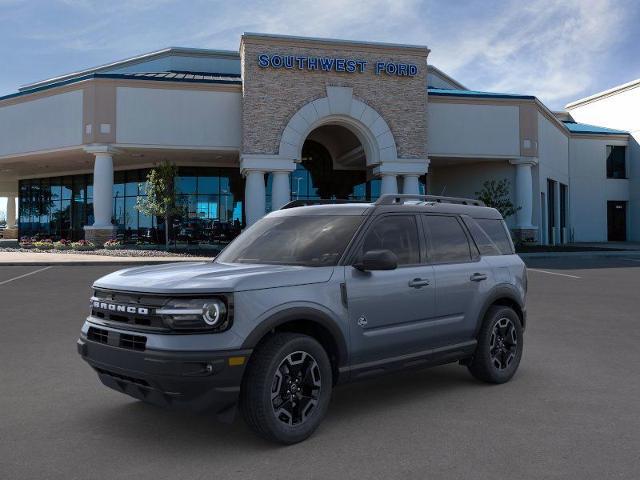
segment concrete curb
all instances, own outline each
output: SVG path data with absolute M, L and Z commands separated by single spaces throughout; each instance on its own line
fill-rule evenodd
M 209 261 L 207 260 L 198 259 L 188 260 L 156 260 L 134 261 L 125 261 L 121 260 L 107 261 L 75 261 L 57 262 L 35 261 L 13 262 L 0 262 L 0 268 L 3 266 L 119 266 L 138 266 L 172 263 L 178 263 L 190 261 L 194 262 Z
M 565 257 L 595 258 L 612 257 L 631 257 L 640 259 L 640 251 L 635 250 L 627 251 L 622 251 L 618 250 L 616 251 L 594 251 L 572 252 L 546 252 L 524 253 L 517 254 L 523 259 L 555 258 L 554 259 Z

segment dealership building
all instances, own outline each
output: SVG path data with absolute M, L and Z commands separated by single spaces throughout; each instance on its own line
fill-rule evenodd
M 361 42 L 246 33 L 242 36 L 239 51 L 170 48 L 23 86 L 17 93 L 0 97 L 0 197 L 8 197 L 6 237 L 34 236 L 102 241 L 114 237 L 133 244 L 158 242 L 159 219 L 142 214 L 136 208 L 148 170 L 165 159 L 179 166 L 175 184 L 184 214 L 173 222 L 171 233 L 175 240 L 211 244 L 223 243 L 247 226 L 293 199 L 337 198 L 370 201 L 385 193 L 401 193 L 475 197 L 487 180 L 507 180 L 512 202 L 519 210 L 506 220 L 516 237 L 545 244 L 640 240 L 640 148 L 640 80 L 569 104 L 564 112 L 552 112 L 533 95 L 472 91 L 428 62 L 429 48 L 418 46 Z

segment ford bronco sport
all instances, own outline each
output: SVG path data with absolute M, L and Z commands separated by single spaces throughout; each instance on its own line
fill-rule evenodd
M 255 432 L 270 440 L 288 444 L 301 441 L 311 435 L 326 414 L 334 385 L 390 371 L 454 362 L 465 364 L 473 376 L 484 382 L 504 383 L 514 375 L 522 355 L 527 281 L 525 266 L 514 250 L 507 227 L 498 211 L 473 200 L 426 196 L 384 195 L 375 203 L 324 204 L 298 207 L 296 201 L 264 217 L 231 242 L 214 261 L 135 267 L 112 273 L 94 282 L 89 315 L 82 328 L 77 349 L 105 385 L 149 403 L 200 410 L 211 409 L 229 420 L 238 403 L 246 421 Z

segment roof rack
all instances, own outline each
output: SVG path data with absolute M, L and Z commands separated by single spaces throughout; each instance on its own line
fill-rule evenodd
M 397 194 L 385 194 L 380 196 L 374 205 L 387 205 L 402 204 L 408 201 L 417 201 L 427 203 L 445 203 L 478 206 L 486 206 L 484 202 L 479 200 L 466 198 L 440 196 L 428 195 Z
M 320 205 L 343 204 L 356 204 L 369 203 L 371 202 L 353 200 L 337 199 L 300 199 L 291 201 L 280 208 L 281 210 L 286 209 L 305 206 Z

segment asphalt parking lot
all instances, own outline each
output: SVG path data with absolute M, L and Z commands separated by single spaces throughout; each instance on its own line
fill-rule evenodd
M 238 418 L 233 425 L 223 425 L 208 417 L 168 411 L 145 404 L 105 388 L 76 352 L 75 342 L 87 308 L 91 281 L 119 267 L 18 267 L 0 266 L 0 478 L 6 479 L 176 479 L 180 478 L 411 479 L 551 479 L 639 478 L 640 472 L 640 260 L 620 258 L 529 260 L 529 320 L 522 366 L 513 381 L 501 386 L 487 386 L 474 381 L 462 366 L 451 365 L 385 377 L 337 388 L 326 421 L 309 441 L 289 447 L 274 446 L 255 437 Z

